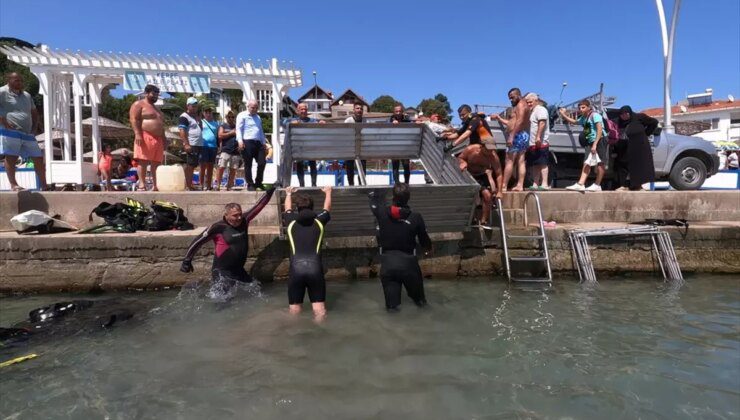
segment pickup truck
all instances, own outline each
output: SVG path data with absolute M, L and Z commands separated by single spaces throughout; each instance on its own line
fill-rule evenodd
M 656 181 L 668 181 L 675 190 L 698 190 L 707 178 L 716 174 L 719 167 L 719 159 L 714 144 L 698 137 L 666 133 L 659 127 L 650 139 L 656 176 Z M 579 145 L 578 136 L 582 130 L 582 126 L 563 124 L 558 120 L 551 127 L 549 139 L 551 158 L 550 174 L 556 186 L 564 186 L 577 179 L 583 164 L 583 148 Z M 497 121 L 490 121 L 490 125 L 500 154 L 505 150 L 505 139 L 503 129 Z M 612 175 L 609 162 L 605 180 L 609 180 Z M 612 120 L 616 119 L 611 110 L 607 113 Z

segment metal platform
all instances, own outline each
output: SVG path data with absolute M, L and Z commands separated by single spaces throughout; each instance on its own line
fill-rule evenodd
M 367 185 L 361 160 L 407 159 L 419 159 L 432 183 L 425 185 L 415 185 L 411 187 L 410 207 L 423 215 L 429 232 L 458 232 L 468 230 L 480 187 L 468 173 L 460 171 L 456 159 L 444 152 L 442 143 L 438 142 L 433 132 L 422 124 L 364 124 L 306 124 L 288 125 L 285 133 L 279 180 L 291 180 L 292 162 L 304 160 L 355 160 L 359 186 L 335 187 L 333 195 L 332 222 L 327 225 L 327 236 L 342 236 L 375 235 L 375 221 L 370 211 L 367 195 L 371 190 L 379 190 L 386 194 L 386 202 L 390 202 L 390 185 Z M 301 189 L 311 196 L 318 207 L 323 202 L 323 195 L 317 187 Z M 279 194 L 279 203 L 282 209 L 285 196 L 282 190 Z
M 683 278 L 669 234 L 656 226 L 647 225 L 618 228 L 594 229 L 587 230 L 577 229 L 568 232 L 572 249 L 573 263 L 578 273 L 581 282 L 590 283 L 596 283 L 597 281 L 588 243 L 588 238 L 601 237 L 616 238 L 625 237 L 648 236 L 652 243 L 652 248 L 657 258 L 664 280 L 682 282 Z

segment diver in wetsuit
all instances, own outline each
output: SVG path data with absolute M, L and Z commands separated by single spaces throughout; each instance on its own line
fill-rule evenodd
M 419 308 L 427 304 L 423 287 L 422 275 L 416 255 L 417 239 L 428 255 L 432 249 L 432 244 L 426 229 L 422 216 L 418 213 L 411 211 L 408 205 L 410 194 L 408 185 L 398 183 L 393 188 L 393 201 L 391 206 L 384 206 L 382 194 L 375 192 L 369 193 L 371 210 L 376 218 L 377 224 L 381 266 L 380 275 L 385 297 L 386 309 L 390 311 L 396 311 L 401 302 L 401 285 L 405 287 L 408 295 Z
M 324 234 L 324 227 L 330 221 L 331 197 L 332 188 L 328 186 L 321 188 L 325 195 L 323 210 L 318 213 L 314 212 L 312 199 L 307 195 L 299 193 L 292 197 L 296 190 L 294 186 L 286 188 L 285 211 L 282 217 L 291 246 L 289 279 L 288 288 L 289 308 L 291 315 L 300 313 L 306 290 L 312 305 L 314 315 L 317 320 L 323 319 L 326 315 L 325 302 L 326 288 L 320 251 Z
M 242 213 L 242 207 L 236 203 L 230 203 L 225 206 L 223 219 L 213 224 L 196 237 L 190 245 L 181 266 L 180 270 L 187 273 L 193 271 L 192 259 L 201 246 L 209 241 L 213 241 L 215 247 L 212 268 L 212 292 L 221 293 L 226 293 L 232 288 L 236 281 L 248 283 L 253 280 L 244 268 L 248 252 L 248 230 L 249 224 L 262 210 L 270 200 L 275 190 L 275 185 L 269 188 L 254 206 L 247 211 Z

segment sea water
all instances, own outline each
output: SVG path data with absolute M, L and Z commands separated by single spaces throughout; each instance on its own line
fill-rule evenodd
M 0 326 L 7 326 L 23 319 L 31 309 L 69 298 L 114 299 L 134 309 L 134 318 L 105 331 L 87 328 L 73 329 L 0 351 L 4 358 L 36 352 L 38 358 L 0 369 L 0 418 L 22 419 L 57 418 L 89 419 L 170 418 L 194 419 L 381 418 L 468 419 L 488 418 L 595 419 L 618 418 L 738 418 L 740 414 L 740 288 L 735 277 L 690 277 L 679 290 L 654 279 L 607 279 L 594 288 L 586 288 L 571 280 L 560 280 L 549 290 L 519 290 L 499 280 L 436 280 L 425 283 L 429 307 L 418 309 L 405 297 L 400 313 L 385 313 L 379 281 L 328 283 L 328 318 L 322 323 L 314 323 L 308 302 L 299 317 L 287 315 L 287 296 L 284 282 L 245 289 L 229 302 L 212 302 L 197 290 L 95 296 L 67 295 L 42 295 L 0 298 Z

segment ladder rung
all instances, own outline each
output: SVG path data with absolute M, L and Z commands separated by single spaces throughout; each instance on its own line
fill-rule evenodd
M 522 282 L 541 283 L 551 283 L 551 279 L 544 277 L 512 277 L 511 280 L 517 282 Z
M 543 235 L 507 235 L 508 240 L 509 239 L 526 240 L 528 239 L 537 240 L 545 239 Z
M 547 261 L 547 257 L 543 256 L 512 256 L 508 258 L 511 261 Z

